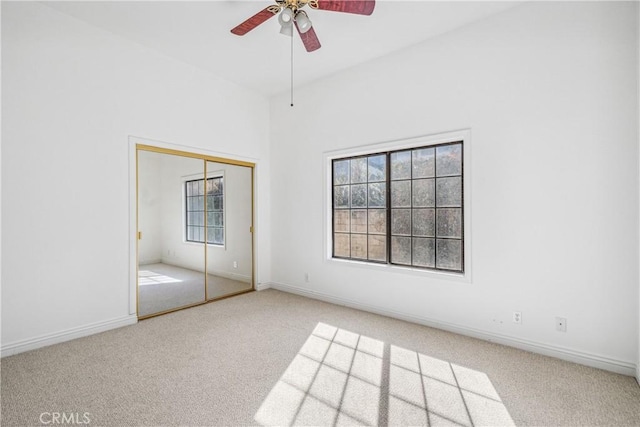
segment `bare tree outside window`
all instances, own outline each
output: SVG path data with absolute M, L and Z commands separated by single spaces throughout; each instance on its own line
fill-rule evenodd
M 464 272 L 463 238 L 463 142 L 449 143 L 333 160 L 332 176 L 333 190 L 333 257 L 409 266 L 428 269 Z

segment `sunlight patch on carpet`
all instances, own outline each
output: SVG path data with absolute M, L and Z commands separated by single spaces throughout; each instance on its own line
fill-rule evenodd
M 438 425 L 479 426 L 488 425 L 513 426 L 514 423 L 487 374 L 393 345 L 385 346 L 384 342 L 319 322 L 296 356 L 262 404 L 253 419 L 262 426 L 320 425 L 325 426 L 348 425 Z
M 148 270 L 140 270 L 138 273 L 138 284 L 141 286 L 162 284 L 171 283 L 177 283 L 182 282 L 182 280 Z

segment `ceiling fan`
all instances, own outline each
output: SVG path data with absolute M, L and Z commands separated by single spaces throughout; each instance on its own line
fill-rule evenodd
M 294 24 L 299 33 L 306 50 L 310 52 L 318 50 L 321 46 L 308 15 L 301 9 L 307 5 L 311 8 L 315 9 L 363 15 L 371 15 L 375 7 L 375 0 L 275 0 L 277 4 L 269 6 L 243 22 L 231 30 L 232 33 L 241 36 L 252 30 L 272 17 L 279 14 L 279 21 L 281 25 L 280 33 L 292 37 Z

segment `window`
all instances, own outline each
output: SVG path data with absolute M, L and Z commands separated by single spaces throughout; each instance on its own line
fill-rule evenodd
M 346 158 L 334 159 L 332 163 L 333 223 L 333 257 L 464 273 L 463 192 L 463 142 L 456 142 Z
M 207 178 L 205 191 L 205 179 L 185 181 L 186 209 L 186 240 L 190 242 L 204 243 L 206 234 L 207 244 L 224 245 L 224 216 L 223 201 L 224 197 L 223 184 L 223 176 Z M 206 210 L 205 207 L 205 192 L 206 194 Z M 206 214 L 206 224 L 205 221 L 205 212 Z

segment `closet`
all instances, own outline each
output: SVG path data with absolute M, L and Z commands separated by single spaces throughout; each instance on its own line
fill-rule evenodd
M 254 290 L 253 229 L 253 198 L 254 164 L 245 162 L 138 144 L 136 148 L 137 192 L 137 316 L 142 319 Z

